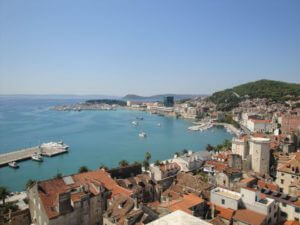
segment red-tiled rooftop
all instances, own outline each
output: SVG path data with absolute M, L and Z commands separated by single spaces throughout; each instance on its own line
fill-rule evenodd
M 283 224 L 286 225 L 300 225 L 300 223 L 296 221 L 287 221 Z
M 39 195 L 49 219 L 57 217 L 60 214 L 55 210 L 59 193 L 64 193 L 69 191 L 75 188 L 79 188 L 81 186 L 87 186 L 88 190 L 94 195 L 99 194 L 95 187 L 101 185 L 107 189 L 112 192 L 112 197 L 119 194 L 123 194 L 129 197 L 132 193 L 132 191 L 126 189 L 119 186 L 110 176 L 106 171 L 102 170 L 96 170 L 94 171 L 90 171 L 85 173 L 81 173 L 73 175 L 71 175 L 73 182 L 66 184 L 62 178 L 54 179 L 38 182 L 38 187 Z M 75 193 L 71 193 L 71 200 L 74 202 L 79 201 L 81 196 L 85 194 L 84 192 L 80 191 Z
M 244 209 L 239 209 L 241 210 L 236 210 L 236 211 L 233 217 L 234 220 L 240 221 L 247 224 L 256 225 L 261 225 L 265 221 L 266 217 L 265 215 L 258 213 L 255 212 L 250 210 Z

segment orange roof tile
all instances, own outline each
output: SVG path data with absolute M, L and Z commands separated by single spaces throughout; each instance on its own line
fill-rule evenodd
M 286 225 L 300 225 L 300 223 L 296 221 L 287 221 L 283 224 Z
M 38 182 L 38 189 L 39 195 L 45 210 L 47 214 L 49 219 L 59 216 L 59 212 L 55 209 L 56 207 L 57 201 L 59 194 L 67 192 L 72 190 L 81 186 L 87 186 L 89 190 L 94 196 L 100 193 L 95 189 L 95 184 L 102 185 L 107 189 L 112 192 L 112 197 L 119 194 L 123 194 L 129 196 L 133 193 L 131 191 L 119 186 L 110 176 L 106 171 L 102 170 L 94 170 L 96 171 L 91 171 L 84 173 L 75 174 L 71 176 L 74 182 L 67 185 L 62 178 L 43 181 Z M 71 193 L 71 201 L 79 201 L 82 194 L 84 193 L 81 192 L 74 194 Z
M 234 213 L 233 219 L 239 221 L 249 224 L 254 225 L 259 225 L 263 224 L 266 218 L 266 216 L 262 214 L 258 213 L 255 212 L 250 210 L 244 209 L 239 209 L 241 210 L 236 210 L 235 215 Z

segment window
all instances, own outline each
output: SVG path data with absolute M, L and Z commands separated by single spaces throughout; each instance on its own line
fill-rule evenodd
M 282 206 L 285 207 L 286 207 L 286 203 L 282 203 Z
M 225 199 L 222 199 L 222 203 L 224 206 L 225 202 Z
M 299 222 L 299 218 L 295 217 L 295 221 Z
M 269 209 L 269 213 L 271 213 L 271 206 Z
M 283 178 L 282 180 L 281 178 L 281 184 L 285 183 L 284 182 Z
M 298 208 L 295 208 L 295 212 L 299 213 L 300 211 L 300 207 L 296 207 Z

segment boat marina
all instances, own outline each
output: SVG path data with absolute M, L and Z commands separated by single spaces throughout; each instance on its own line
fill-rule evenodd
M 45 143 L 39 146 L 34 147 L 20 150 L 2 154 L 0 154 L 0 167 L 7 166 L 7 165 L 13 168 L 18 168 L 19 166 L 17 162 L 26 160 L 31 159 L 35 161 L 42 162 L 43 160 L 42 156 L 51 157 L 68 152 L 68 150 L 69 146 L 66 145 L 62 142 L 48 142 L 50 143 Z

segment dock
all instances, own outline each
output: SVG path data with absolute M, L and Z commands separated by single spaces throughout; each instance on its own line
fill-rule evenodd
M 48 147 L 43 147 L 37 146 L 35 147 L 29 148 L 11 152 L 8 153 L 0 154 L 0 167 L 2 167 L 8 165 L 8 163 L 15 161 L 15 162 L 22 161 L 30 159 L 33 154 L 37 153 L 43 156 L 50 157 L 68 152 L 68 149 L 62 148 L 58 148 L 52 147 L 54 148 Z

